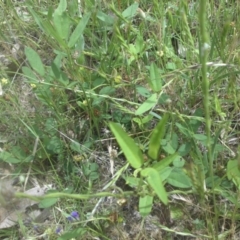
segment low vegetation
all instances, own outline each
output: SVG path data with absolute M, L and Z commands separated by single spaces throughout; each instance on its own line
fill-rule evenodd
M 0 48 L 0 76 L 0 171 L 1 175 L 0 194 L 0 215 L 6 218 L 0 217 L 0 239 L 137 239 L 239 239 L 239 219 L 238 206 L 240 192 L 239 135 L 239 33 L 239 3 L 232 1 L 217 0 L 185 1 L 90 1 L 65 0 L 55 1 L 0 1 Z M 17 221 L 9 225 L 9 215 Z M 43 190 L 45 194 L 39 194 L 36 186 Z M 5 209 L 12 209 L 8 216 Z M 37 215 L 31 215 L 37 210 Z

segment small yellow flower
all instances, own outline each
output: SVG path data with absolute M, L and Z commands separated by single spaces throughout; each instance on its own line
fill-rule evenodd
M 115 83 L 117 83 L 117 84 L 122 82 L 122 78 L 121 75 L 119 75 L 117 70 L 114 68 L 112 72 L 112 76 Z
M 122 79 L 123 78 L 119 75 L 115 76 L 114 79 L 115 83 L 121 83 Z
M 46 229 L 44 233 L 48 235 L 51 235 L 53 232 L 51 228 L 47 228 L 49 229 Z
M 83 155 L 74 155 L 73 158 L 74 161 L 77 162 L 83 161 L 85 158 Z
M 3 85 L 7 85 L 9 81 L 7 80 L 9 79 L 3 78 L 2 77 L 1 82 Z
M 89 105 L 88 104 L 87 100 L 85 100 L 81 103 L 85 106 Z
M 37 87 L 36 84 L 32 84 L 34 83 L 30 84 L 30 85 L 33 89 Z
M 158 51 L 156 52 L 158 56 L 159 55 L 161 58 L 164 54 L 164 52 L 162 51 Z

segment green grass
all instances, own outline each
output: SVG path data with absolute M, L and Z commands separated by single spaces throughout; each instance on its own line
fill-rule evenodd
M 36 238 L 40 234 L 50 239 L 194 239 L 239 239 L 239 221 L 238 206 L 240 181 L 238 140 L 239 136 L 238 114 L 239 110 L 239 51 L 238 34 L 240 25 L 239 16 L 239 4 L 223 1 L 142 1 L 138 4 L 127 1 L 84 1 L 81 6 L 76 0 L 66 1 L 39 1 L 13 2 L 8 0 L 0 3 L 0 31 L 1 63 L 0 78 L 3 93 L 0 99 L 0 171 L 13 176 L 24 176 L 26 181 L 37 179 L 40 185 L 53 184 L 55 189 L 43 197 L 35 198 L 43 208 L 49 207 L 50 215 L 47 221 L 39 223 L 37 231 L 19 221 L 19 227 L 1 230 L 5 238 L 18 239 L 17 230 L 26 239 Z M 78 211 L 80 217 L 71 222 L 66 219 L 72 211 Z M 18 198 L 32 198 L 22 193 L 15 193 Z M 62 229 L 61 235 L 54 233 L 58 227 Z

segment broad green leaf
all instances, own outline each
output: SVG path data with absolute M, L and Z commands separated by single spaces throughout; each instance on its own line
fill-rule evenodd
M 122 16 L 125 18 L 129 18 L 129 19 L 134 17 L 137 11 L 139 4 L 136 2 L 134 3 L 122 12 Z
M 166 144 L 162 144 L 162 148 L 166 153 L 170 154 L 174 154 L 176 150 L 173 148 L 171 142 L 167 141 L 166 140 Z
M 156 94 L 152 94 L 144 103 L 140 105 L 138 109 L 137 109 L 135 113 L 136 115 L 140 115 L 153 108 L 157 103 L 157 94 L 155 93 Z
M 99 173 L 97 172 L 91 172 L 88 177 L 88 178 L 90 181 L 94 181 L 98 179 L 99 177 Z
M 128 162 L 129 162 L 132 167 L 136 169 L 141 167 L 144 161 L 143 159 L 143 155 L 139 147 L 137 146 L 132 138 L 128 136 L 118 124 L 112 122 L 110 123 L 109 124 L 110 128 L 122 150 Z
M 163 182 L 168 178 L 171 173 L 173 169 L 172 167 L 167 167 L 159 171 L 159 173 Z
M 58 200 L 58 198 L 48 198 L 41 200 L 39 203 L 39 208 L 47 208 L 53 206 Z
M 99 92 L 100 95 L 110 95 L 114 94 L 116 89 L 110 86 L 106 86 L 102 88 Z
M 49 35 L 54 38 L 61 47 L 65 49 L 66 48 L 67 48 L 66 42 L 62 39 L 58 32 L 53 26 L 50 20 L 46 20 L 43 22 L 44 30 L 48 35 Z
M 17 158 L 10 153 L 5 151 L 1 152 L 0 153 L 0 160 L 1 160 L 8 163 L 20 163 L 21 161 L 21 160 Z
M 11 155 L 18 159 L 26 159 L 27 157 L 27 155 L 25 151 L 19 146 L 15 146 L 11 148 Z
M 141 197 L 139 199 L 139 210 L 142 217 L 148 216 L 150 213 L 152 209 L 153 203 L 153 196 L 145 195 L 147 196 Z
M 152 168 L 147 168 L 141 171 L 141 175 L 144 177 L 146 177 L 146 179 L 149 184 L 153 189 L 161 201 L 166 205 L 168 204 L 168 198 L 167 193 L 163 185 L 162 180 L 158 171 Z
M 173 166 L 180 168 L 181 168 L 185 165 L 185 161 L 182 157 L 178 156 L 174 159 L 173 164 Z
M 231 180 L 237 177 L 240 177 L 239 165 L 238 160 L 229 160 L 227 166 L 227 176 L 229 180 Z
M 107 25 L 112 25 L 114 22 L 114 17 L 110 16 L 112 15 L 107 14 L 103 13 L 105 12 L 99 11 L 97 13 L 97 18 L 99 19 Z
M 191 143 L 186 143 L 182 144 L 179 148 L 178 151 L 177 151 L 180 156 L 184 156 L 188 154 L 190 152 L 192 145 Z
M 125 182 L 126 180 L 126 184 L 132 187 L 138 187 L 140 182 L 140 179 L 139 178 L 131 177 L 126 177 Z
M 207 140 L 207 136 L 202 134 L 193 134 L 193 137 L 197 140 L 202 141 L 206 141 Z
M 146 97 L 150 97 L 151 96 L 151 92 L 146 88 L 142 86 L 136 86 L 136 90 L 141 96 Z
M 57 121 L 53 118 L 50 117 L 46 119 L 44 127 L 44 131 L 48 133 L 49 136 L 54 137 L 56 134 L 56 130 L 58 127 Z
M 38 80 L 35 73 L 28 67 L 24 67 L 26 66 L 22 67 L 22 71 L 25 76 L 29 79 L 31 83 L 38 83 Z
M 56 13 L 61 14 L 66 11 L 67 7 L 67 1 L 65 0 L 60 0 L 60 2 L 58 6 L 58 7 L 55 12 L 58 12 Z
M 37 73 L 43 77 L 45 75 L 45 71 L 44 66 L 39 55 L 38 54 L 38 53 L 31 48 L 29 47 L 25 47 L 25 54 L 30 65 Z
M 236 192 L 238 193 L 234 192 L 232 192 L 231 190 L 231 192 L 227 190 L 228 191 L 224 191 L 222 188 L 219 192 L 223 197 L 225 199 L 227 199 L 231 202 L 237 207 L 239 208 L 239 199 L 238 201 L 239 197 L 238 194 L 240 193 Z
M 103 85 L 106 81 L 106 79 L 99 77 L 95 79 L 92 84 L 93 84 L 94 87 L 98 87 Z
M 79 7 L 79 2 L 77 1 L 68 1 L 68 5 L 67 7 L 69 15 L 70 16 L 76 16 L 74 15 L 80 16 L 81 14 L 82 9 L 80 8 Z
M 79 22 L 77 26 L 70 37 L 70 39 L 68 43 L 68 45 L 71 49 L 73 47 L 78 40 L 79 38 L 83 33 L 91 15 L 91 13 L 86 13 L 88 14 L 85 14 Z
M 46 143 L 46 149 L 47 149 L 49 153 L 56 154 L 60 154 L 62 152 L 63 146 L 62 142 L 58 136 L 54 136 L 50 138 L 47 138 Z
M 88 176 L 89 175 L 93 172 L 97 172 L 99 168 L 98 164 L 96 163 L 92 163 L 88 162 L 84 164 L 83 163 L 82 170 L 84 174 L 84 175 Z
M 96 106 L 99 107 L 100 103 L 101 105 L 103 101 L 104 103 L 105 99 L 104 97 L 94 97 L 92 102 L 92 106 Z
M 86 233 L 87 229 L 86 227 L 83 228 L 71 229 L 71 231 L 63 233 L 60 237 L 57 238 L 57 240 L 67 240 L 76 238 L 79 239 L 79 237 L 83 236 Z
M 162 79 L 161 75 L 160 70 L 156 65 L 155 63 L 152 63 L 150 67 L 150 78 L 149 83 L 153 91 L 158 92 L 161 90 L 162 86 Z
M 182 169 L 176 168 L 175 167 L 167 179 L 167 182 L 171 185 L 175 187 L 182 188 L 191 188 L 192 186 L 191 179 L 184 173 Z
M 178 123 L 174 124 L 178 127 L 179 131 L 185 135 L 186 136 L 192 138 L 192 135 L 190 131 L 188 131 L 190 130 Z
M 134 59 L 137 54 L 137 50 L 135 46 L 136 45 L 130 44 L 129 45 L 129 50 L 130 54 L 134 55 L 132 56 L 133 58 Z
M 139 53 L 140 53 L 144 50 L 145 46 L 142 34 L 139 34 L 137 37 L 136 42 L 135 40 L 135 44 L 136 52 Z
M 151 137 L 150 137 L 148 153 L 149 157 L 150 157 L 155 160 L 159 157 L 158 156 L 160 149 L 161 145 L 161 141 L 165 134 L 166 130 L 166 124 L 168 119 L 168 115 L 166 113 L 157 125 L 153 131 Z
M 168 62 L 166 65 L 166 69 L 171 70 L 176 70 L 176 64 L 173 62 Z
M 176 153 L 167 157 L 152 165 L 152 169 L 153 168 L 158 171 L 160 171 L 164 169 L 170 165 L 177 157 L 178 159 L 178 154 Z
M 55 12 L 54 15 L 53 19 L 54 25 L 55 28 L 61 38 L 66 40 L 68 38 L 70 30 L 70 25 L 71 23 L 69 18 L 66 12 L 59 14 Z
M 69 35 L 70 27 L 70 19 L 66 12 L 67 4 L 66 0 L 61 0 L 58 7 L 55 11 L 53 15 L 53 20 L 55 28 L 57 31 L 59 35 L 62 39 L 67 39 Z

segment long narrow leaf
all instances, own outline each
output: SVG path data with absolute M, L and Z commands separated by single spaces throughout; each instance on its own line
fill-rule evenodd
M 44 32 L 44 28 L 42 20 L 38 15 L 32 8 L 31 6 L 27 6 L 28 10 L 32 15 L 35 21 L 43 32 Z
M 51 11 L 50 10 L 48 15 L 49 15 L 48 19 L 44 19 L 39 16 L 32 8 L 32 7 L 28 5 L 27 7 L 29 12 L 30 12 L 33 17 L 35 21 L 43 32 L 48 35 L 49 35 L 55 39 L 58 43 L 59 45 L 64 47 L 65 48 L 66 48 L 66 44 L 65 43 L 61 38 L 58 33 L 53 27 L 51 23 L 52 17 Z
M 152 94 L 146 101 L 142 103 L 136 111 L 135 114 L 137 115 L 141 115 L 147 111 L 153 108 L 157 103 L 157 94 Z
M 84 15 L 75 29 L 70 37 L 70 39 L 68 43 L 68 45 L 71 49 L 73 47 L 78 40 L 79 38 L 83 33 L 91 15 L 91 13 L 88 13 Z
M 150 139 L 148 153 L 149 157 L 150 157 L 155 160 L 157 159 L 160 149 L 161 145 L 161 141 L 165 133 L 166 129 L 166 124 L 168 119 L 168 115 L 166 113 L 157 125 L 153 131 Z
M 55 12 L 59 14 L 61 14 L 66 11 L 67 7 L 67 1 L 65 0 L 60 0 L 60 2 L 58 6 L 58 7 Z
M 67 14 L 66 13 L 58 14 L 56 11 L 54 14 L 53 20 L 55 28 L 57 31 L 59 35 L 62 39 L 67 39 L 69 35 L 70 25 L 70 20 Z
M 149 82 L 151 87 L 153 91 L 158 92 L 161 90 L 162 86 L 162 80 L 159 68 L 157 67 L 155 63 L 152 63 L 150 67 L 150 82 Z
M 139 202 L 139 210 L 142 217 L 148 216 L 150 213 L 152 209 L 153 203 L 153 196 L 147 195 L 146 196 L 140 197 Z
M 122 12 L 122 16 L 125 18 L 129 18 L 127 19 L 133 18 L 137 11 L 139 4 L 136 2 L 134 3 Z
M 23 66 L 25 67 L 22 67 L 22 71 L 26 78 L 27 76 L 28 80 L 29 81 L 32 83 L 38 83 L 38 80 L 35 73 L 34 72 L 31 68 L 27 67 Z
M 25 47 L 25 54 L 29 63 L 31 66 L 39 75 L 44 76 L 45 74 L 45 69 L 40 57 L 37 52 L 33 50 L 33 49 L 29 47 Z
M 118 124 L 114 123 L 111 122 L 109 125 L 111 130 L 116 138 L 116 139 L 122 150 L 127 160 L 130 164 L 132 167 L 136 169 L 141 167 L 143 163 L 143 155 L 139 147 L 137 146 L 132 138 L 128 136 Z
M 156 163 L 152 165 L 152 169 L 153 168 L 158 171 L 160 171 L 167 167 L 178 157 L 179 157 L 178 153 L 174 153 L 174 154 L 167 157 Z
M 153 189 L 161 201 L 166 205 L 168 204 L 168 198 L 167 193 L 163 185 L 162 180 L 158 171 L 152 168 L 147 168 L 143 170 L 142 169 L 141 174 L 144 178 L 145 177 L 149 184 Z

